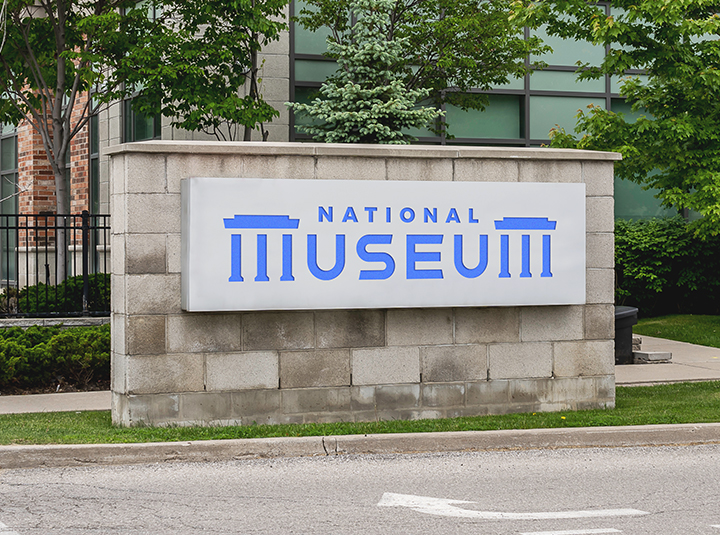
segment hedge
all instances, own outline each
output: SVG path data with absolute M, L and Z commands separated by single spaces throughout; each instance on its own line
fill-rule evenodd
M 673 218 L 654 219 L 631 221 L 618 219 L 615 224 L 616 304 L 638 307 L 641 315 L 646 317 L 667 314 L 720 314 L 720 235 L 703 240 L 697 237 L 684 219 L 678 216 Z
M 0 388 L 43 388 L 62 382 L 73 385 L 84 386 L 94 380 L 108 380 L 110 375 L 110 326 L 106 324 L 101 326 L 68 328 L 32 326 L 26 329 L 15 327 L 0 330 Z

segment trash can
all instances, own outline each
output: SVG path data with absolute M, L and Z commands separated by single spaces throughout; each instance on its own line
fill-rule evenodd
M 634 307 L 624 306 L 615 306 L 615 364 L 633 364 L 632 345 L 632 326 L 637 324 L 638 309 Z

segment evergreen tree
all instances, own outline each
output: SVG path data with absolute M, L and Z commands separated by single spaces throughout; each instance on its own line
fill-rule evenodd
M 353 40 L 343 44 L 332 38 L 328 38 L 328 52 L 337 58 L 339 70 L 322 85 L 319 97 L 309 104 L 286 103 L 295 112 L 307 115 L 315 120 L 315 125 L 298 125 L 298 129 L 312 135 L 317 142 L 406 144 L 415 138 L 404 133 L 407 129 L 424 127 L 441 115 L 441 111 L 431 107 L 417 107 L 418 103 L 429 96 L 429 89 L 408 89 L 404 81 L 406 67 L 403 59 L 408 42 L 406 38 L 387 39 L 393 0 L 355 0 L 350 7 L 358 20 L 353 29 Z

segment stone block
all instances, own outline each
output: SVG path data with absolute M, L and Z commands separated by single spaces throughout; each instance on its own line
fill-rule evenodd
M 453 163 L 451 159 L 421 159 L 399 158 L 391 158 L 387 160 L 387 180 L 394 180 L 433 181 L 452 181 L 453 177 Z
M 165 273 L 167 264 L 166 249 L 166 234 L 127 234 L 125 237 L 125 259 L 126 273 L 132 274 L 153 273 Z
M 111 312 L 117 314 L 124 314 L 127 312 L 126 307 L 126 293 L 125 295 L 126 287 L 126 279 L 124 275 L 120 275 L 112 274 L 110 278 L 111 284 Z
M 110 160 L 110 168 L 111 172 L 110 179 L 110 190 L 112 194 L 125 194 L 126 190 L 125 177 L 126 177 L 125 166 L 125 162 L 126 156 L 121 154 L 122 155 L 113 155 Z
M 460 158 L 455 161 L 454 179 L 456 181 L 491 182 L 519 182 L 519 165 L 517 160 L 507 159 L 466 159 Z
M 615 334 L 614 321 L 614 305 L 608 304 L 603 305 L 586 305 L 584 308 L 585 312 L 585 339 L 606 339 L 604 340 L 614 339 Z
M 111 250 L 110 253 L 110 267 L 111 273 L 118 275 L 123 275 L 125 272 L 125 242 L 126 234 L 111 234 L 110 239 Z
M 351 384 L 350 365 L 350 349 L 332 349 L 330 350 L 319 350 L 284 352 L 280 352 L 280 388 L 290 388 L 347 386 Z
M 460 344 L 505 343 L 520 342 L 520 319 L 519 308 L 513 307 L 498 307 L 494 308 L 455 308 L 455 343 Z
M 249 417 L 274 414 L 279 413 L 282 407 L 282 398 L 280 390 L 276 389 L 268 389 L 266 390 L 256 389 L 231 392 L 232 406 L 232 416 L 235 418 L 241 418 L 245 424 L 245 418 Z
M 145 275 L 129 275 L 125 277 L 125 288 L 128 314 L 164 314 L 181 313 L 181 299 L 180 274 L 163 275 L 157 274 L 147 274 Z
M 439 308 L 429 308 L 425 309 L 391 309 L 387 311 L 387 346 L 406 345 L 425 345 L 448 344 L 453 343 L 453 309 Z
M 414 385 L 386 385 L 376 387 L 375 392 L 376 406 L 379 411 L 395 409 L 399 411 L 410 408 L 415 408 L 420 406 L 420 384 Z
M 327 311 L 319 311 L 315 313 L 316 344 L 318 348 L 345 348 L 376 347 L 385 345 L 385 312 L 381 310 L 331 310 Z
M 615 273 L 613 269 L 587 269 L 586 282 L 587 287 L 586 300 L 587 304 L 609 304 L 614 303 Z
M 126 155 L 126 163 L 125 167 L 126 177 L 126 193 L 165 193 L 166 189 L 166 182 L 165 173 L 166 169 L 165 156 L 162 154 L 150 154 L 132 153 Z
M 216 425 L 220 422 L 231 420 L 232 408 L 231 392 L 202 392 L 200 393 L 191 393 L 183 394 L 180 398 L 180 411 L 179 418 L 184 424 L 209 425 Z
M 206 387 L 208 391 L 234 391 L 248 389 L 275 389 L 279 387 L 279 358 L 276 351 L 258 351 L 256 352 L 234 353 L 215 353 L 206 355 Z
M 125 334 L 126 330 L 125 327 L 126 317 L 121 314 L 111 314 L 111 342 L 113 351 L 122 354 L 126 354 L 126 341 Z
M 144 425 L 165 425 L 179 422 L 180 418 L 180 394 L 157 394 L 155 395 L 134 395 L 124 396 L 124 400 L 126 415 L 126 420 L 122 423 L 127 426 Z
M 586 197 L 586 231 L 589 233 L 614 233 L 614 201 L 613 197 Z
M 297 349 L 308 349 L 314 347 L 314 317 L 312 312 L 259 312 L 243 314 L 244 350 L 270 349 L 288 350 Z
M 136 194 L 127 196 L 127 232 L 134 234 L 152 234 L 179 233 L 181 229 L 181 202 L 179 194 Z
M 580 340 L 584 338 L 583 306 L 543 306 L 541 307 L 523 307 L 520 312 L 521 322 L 521 338 L 523 342 L 568 340 Z
M 111 383 L 110 390 L 116 393 L 126 394 L 127 390 L 126 382 L 127 376 L 127 355 L 113 351 L 111 353 Z
M 496 405 L 505 405 L 509 404 L 510 386 L 511 381 L 503 380 L 492 380 L 490 381 L 483 381 L 471 382 L 466 384 L 466 406 L 471 407 L 484 407 Z
M 518 379 L 551 377 L 552 373 L 552 343 L 522 343 L 520 344 L 494 344 L 489 346 L 489 379 Z
M 112 217 L 111 218 L 111 234 L 124 234 L 127 230 L 127 219 L 126 215 L 127 211 L 127 195 L 123 194 L 112 194 L 110 197 L 110 205 Z
M 669 363 L 672 358 L 672 352 L 648 351 L 633 351 L 634 364 L 657 363 Z
M 588 233 L 586 245 L 586 267 L 591 268 L 614 268 L 614 234 L 608 233 Z
M 314 179 L 314 174 L 315 162 L 313 157 L 309 155 L 305 156 L 301 155 L 285 155 L 281 156 L 270 157 L 256 156 L 244 156 L 244 167 L 242 176 L 246 178 L 273 178 L 282 179 L 286 178 L 305 179 Z
M 614 373 L 614 340 L 605 341 L 559 342 L 554 344 L 554 376 L 559 377 L 589 376 L 602 375 L 610 375 Z
M 158 355 L 166 352 L 165 321 L 166 317 L 163 315 L 137 315 L 128 317 L 127 322 L 127 353 L 131 355 Z
M 375 386 L 354 386 L 350 388 L 351 394 L 351 408 L 354 412 L 361 411 L 365 411 L 367 412 L 376 410 L 375 399 Z
M 352 385 L 368 385 L 406 383 L 420 383 L 420 360 L 418 347 L 386 347 L 388 348 L 364 349 L 356 349 L 352 351 Z
M 578 183 L 582 182 L 582 166 L 580 161 L 564 161 L 560 160 L 550 161 L 546 160 L 542 161 L 534 160 L 519 160 L 519 182 L 565 183 Z
M 535 406 L 536 404 L 550 403 L 554 402 L 553 379 L 514 380 L 510 382 L 510 403 L 514 405 L 518 404 Z
M 288 77 L 290 67 L 289 56 L 276 54 L 262 54 L 261 66 L 261 76 L 263 80 L 266 80 L 274 78 L 283 78 L 287 79 Z
M 439 407 L 444 408 L 464 405 L 465 391 L 465 386 L 463 383 L 443 384 L 435 383 L 437 384 L 425 384 L 421 385 L 422 403 L 423 407 Z
M 583 181 L 586 185 L 586 196 L 613 196 L 614 192 L 614 162 L 601 162 L 587 161 L 582 164 Z
M 169 193 L 179 194 L 181 190 L 181 179 L 195 177 L 238 177 L 242 176 L 244 161 L 241 156 L 228 154 L 192 154 L 183 153 L 179 154 L 168 154 L 167 159 L 167 189 Z
M 350 411 L 351 400 L 350 389 L 346 387 L 330 388 L 296 389 L 281 390 L 282 400 L 283 412 L 291 414 L 296 413 L 339 411 Z
M 380 158 L 336 157 L 327 156 L 317 160 L 315 175 L 317 179 L 341 179 L 364 180 L 386 180 L 386 167 L 385 160 Z
M 483 380 L 487 379 L 487 345 L 454 345 L 452 346 L 432 346 L 420 348 L 422 379 L 423 383 L 440 382 L 471 381 Z
M 186 313 L 179 315 L 170 315 L 167 322 L 168 330 L 168 353 L 229 352 L 242 351 L 242 316 L 238 314 L 218 314 Z
M 167 273 L 181 273 L 181 234 L 168 234 L 166 237 L 166 251 L 167 263 L 166 267 Z
M 127 391 L 132 394 L 172 393 L 204 390 L 204 359 L 202 355 L 186 354 L 179 355 L 129 356 L 127 363 Z
M 604 377 L 597 377 L 593 378 L 597 399 L 601 401 L 612 401 L 614 407 L 615 395 L 615 375 L 614 374 Z

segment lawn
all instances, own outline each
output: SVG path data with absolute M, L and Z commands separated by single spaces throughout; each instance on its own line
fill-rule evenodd
M 117 428 L 112 426 L 109 411 L 0 415 L 0 444 L 46 444 L 155 442 L 293 436 L 316 436 L 354 434 L 516 429 L 660 424 L 720 422 L 720 382 L 706 382 L 638 387 L 617 387 L 616 409 L 559 412 L 555 413 L 532 413 L 431 420 L 289 425 L 258 425 L 223 427 Z
M 661 317 L 640 319 L 637 325 L 633 327 L 633 333 L 638 334 L 720 348 L 720 316 L 692 315 L 672 315 Z

